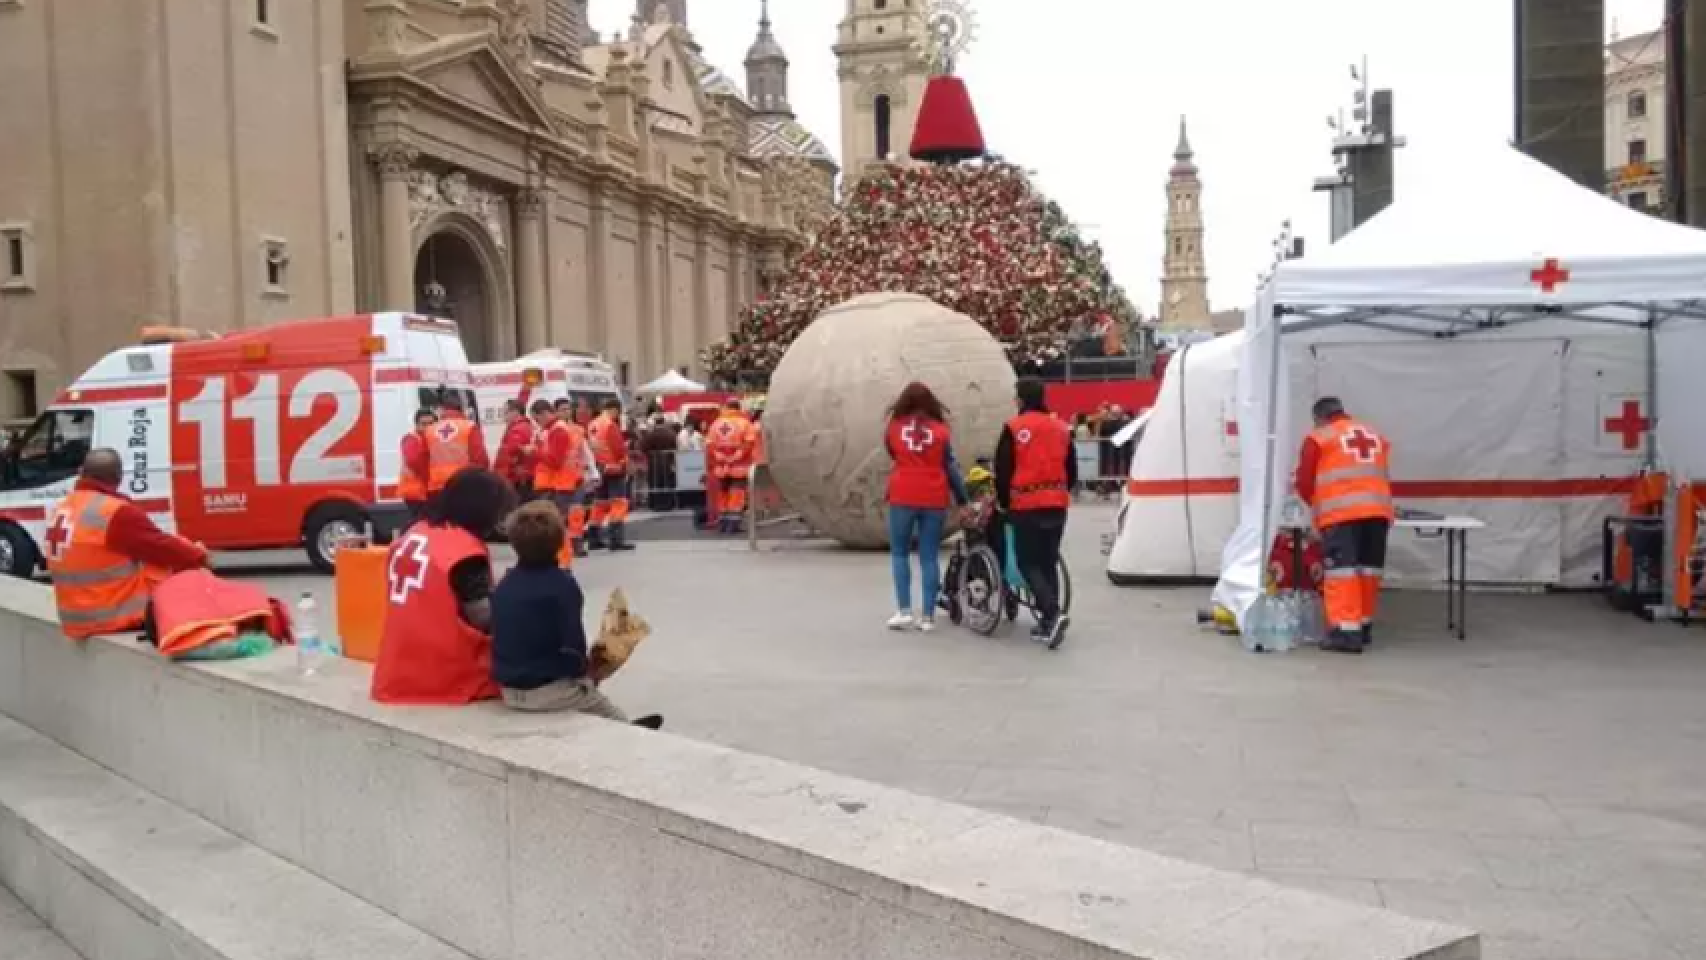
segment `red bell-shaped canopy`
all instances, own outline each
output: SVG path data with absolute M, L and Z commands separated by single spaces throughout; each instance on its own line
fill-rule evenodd
M 917 160 L 938 163 L 952 163 L 982 157 L 986 152 L 985 141 L 966 85 L 958 76 L 938 75 L 930 78 L 921 103 L 912 139 L 910 153 Z

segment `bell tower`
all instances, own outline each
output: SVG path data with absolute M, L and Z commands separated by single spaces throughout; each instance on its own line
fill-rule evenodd
M 838 60 L 841 91 L 842 139 L 844 185 L 856 181 L 868 165 L 887 159 L 903 160 L 907 155 L 920 103 L 930 75 L 923 0 L 846 0 L 846 11 L 834 50 Z
M 1164 329 L 1210 329 L 1212 320 L 1207 293 L 1207 274 L 1203 247 L 1204 229 L 1200 203 L 1202 186 L 1187 132 L 1185 117 L 1181 117 L 1178 142 L 1167 188 L 1168 199 L 1160 323 Z

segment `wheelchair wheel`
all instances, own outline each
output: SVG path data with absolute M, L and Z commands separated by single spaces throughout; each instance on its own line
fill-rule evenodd
M 959 580 L 956 591 L 962 622 L 967 628 L 985 636 L 991 636 L 999 626 L 1002 620 L 1004 591 L 1002 587 L 1000 568 L 993 551 L 986 546 L 978 546 L 967 553 L 961 566 Z
M 1063 558 L 1058 563 L 1059 591 L 1059 607 L 1062 615 L 1070 614 L 1072 597 L 1072 585 L 1070 573 Z
M 945 611 L 951 623 L 958 625 L 962 623 L 964 618 L 959 586 L 966 555 L 963 548 L 957 548 L 949 560 L 939 592 L 938 606 Z

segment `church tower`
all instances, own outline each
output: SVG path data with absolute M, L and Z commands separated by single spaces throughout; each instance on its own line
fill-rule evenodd
M 902 159 L 907 156 L 918 111 L 930 73 L 922 38 L 927 26 L 920 10 L 925 0 L 846 0 L 847 9 L 834 50 L 838 59 L 841 90 L 842 139 L 844 184 L 856 181 L 867 166 L 885 159 Z
M 792 111 L 788 96 L 788 76 L 789 60 L 773 34 L 769 11 L 769 0 L 761 0 L 761 15 L 758 35 L 748 52 L 744 63 L 746 70 L 746 92 L 756 114 L 760 116 L 775 115 L 792 117 Z
M 1204 231 L 1200 203 L 1202 186 L 1188 137 L 1185 119 L 1181 116 L 1179 138 L 1167 188 L 1168 200 L 1160 324 L 1164 330 L 1209 330 L 1211 323 L 1203 242 Z

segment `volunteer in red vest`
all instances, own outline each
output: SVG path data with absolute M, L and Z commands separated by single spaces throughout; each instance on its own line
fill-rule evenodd
M 997 501 L 1013 531 L 1016 565 L 1029 587 L 1037 609 L 1038 621 L 1032 631 L 1032 638 L 1058 649 L 1066 634 L 1068 619 L 1060 610 L 1059 560 L 1072 491 L 1077 481 L 1077 461 L 1069 424 L 1048 411 L 1044 385 L 1040 380 L 1024 379 L 1017 384 L 1018 415 L 1007 423 L 998 442 L 994 467 Z
M 203 546 L 160 530 L 145 512 L 120 492 L 123 471 L 121 456 L 113 449 L 99 448 L 87 453 L 78 480 L 71 493 L 51 511 L 44 540 L 46 566 L 52 578 L 62 628 L 68 637 L 80 640 L 96 635 L 141 630 L 148 601 L 155 586 L 173 573 L 207 566 L 208 554 Z
M 398 489 L 398 497 L 405 503 L 411 523 L 418 520 L 428 497 L 426 465 L 430 463 L 427 444 L 427 435 L 437 421 L 437 414 L 432 409 L 422 408 L 415 413 L 413 430 L 401 438 Z
M 439 420 L 425 434 L 426 455 L 423 463 L 419 460 L 409 466 L 426 476 L 429 497 L 437 494 L 455 473 L 470 466 L 484 469 L 489 467 L 489 458 L 481 428 L 465 415 L 461 396 L 446 391 L 441 400 Z
M 897 611 L 887 624 L 891 630 L 932 630 L 941 582 L 939 565 L 940 549 L 949 504 L 965 505 L 969 499 L 953 453 L 946 409 L 926 384 L 908 383 L 890 409 L 884 445 L 893 462 L 887 485 L 888 525 L 892 571 Z M 922 601 L 916 609 L 912 605 L 910 552 L 914 542 L 918 546 Z
M 538 454 L 533 483 L 543 496 L 548 496 L 564 517 L 568 536 L 564 560 L 586 556 L 585 539 L 587 520 L 585 491 L 594 469 L 585 430 L 572 420 L 572 409 L 567 400 L 559 400 L 554 407 L 546 400 L 534 402 L 532 412 L 539 427 Z
M 706 432 L 706 456 L 708 469 L 717 479 L 721 498 L 717 510 L 719 529 L 725 533 L 740 533 L 747 504 L 753 448 L 753 423 L 741 408 L 739 399 L 731 398 Z
M 1383 574 L 1388 533 L 1394 517 L 1390 478 L 1390 445 L 1382 434 L 1347 414 L 1339 398 L 1323 397 L 1312 408 L 1315 429 L 1303 441 L 1296 476 L 1297 494 L 1312 507 L 1316 527 L 1321 533 L 1325 558 L 1324 600 L 1328 632 L 1321 649 L 1344 653 L 1361 653 L 1369 642 Z
M 388 602 L 379 657 L 373 673 L 371 695 L 377 702 L 407 705 L 458 705 L 498 697 L 499 689 L 491 677 L 490 601 L 493 574 L 486 542 L 513 504 L 513 492 L 503 479 L 487 469 L 469 468 L 457 472 L 428 504 L 424 519 L 407 530 L 391 547 L 387 567 Z
M 494 469 L 510 483 L 517 493 L 518 499 L 528 500 L 534 492 L 533 477 L 534 468 L 530 452 L 535 447 L 536 431 L 521 400 L 511 399 L 505 403 L 504 415 L 506 424 L 495 458 Z
M 602 412 L 588 427 L 589 440 L 595 457 L 599 480 L 592 509 L 587 541 L 590 548 L 607 548 L 613 551 L 626 551 L 635 548 L 626 540 L 625 527 L 629 512 L 629 450 L 621 419 L 621 404 L 613 399 L 605 402 Z

